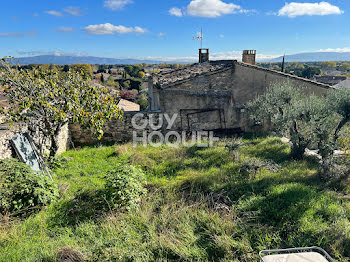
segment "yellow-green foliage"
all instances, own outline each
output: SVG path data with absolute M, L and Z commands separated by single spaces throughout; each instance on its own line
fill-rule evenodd
M 84 68 L 92 66 L 82 65 L 78 65 L 77 71 L 71 70 L 65 73 L 58 71 L 56 67 L 24 69 L 12 65 L 5 60 L 0 60 L 0 86 L 5 94 L 9 105 L 6 109 L 0 107 L 0 113 L 6 121 L 11 123 L 21 121 L 31 122 L 29 120 L 35 121 L 35 129 L 39 129 L 45 137 L 50 139 L 51 145 L 50 152 L 50 156 L 54 156 L 58 149 L 56 138 L 64 125 L 74 122 L 78 123 L 82 128 L 91 130 L 100 139 L 103 135 L 104 124 L 113 117 L 117 118 L 123 115 L 116 103 L 115 97 L 109 94 L 107 89 L 94 86 L 89 81 L 85 79 Z M 37 124 L 39 119 L 41 124 Z

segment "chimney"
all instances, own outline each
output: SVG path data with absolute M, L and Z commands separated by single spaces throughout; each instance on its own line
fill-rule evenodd
M 203 48 L 199 49 L 199 63 L 203 63 L 209 61 L 209 49 L 208 49 Z
M 256 50 L 244 50 L 243 53 L 242 62 L 245 63 L 253 65 L 257 64 L 256 63 Z

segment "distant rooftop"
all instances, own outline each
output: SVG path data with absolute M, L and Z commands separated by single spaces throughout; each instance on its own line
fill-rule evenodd
M 347 79 L 343 81 L 334 86 L 336 88 L 341 88 L 343 87 L 350 88 L 350 79 Z
M 118 108 L 125 112 L 140 111 L 140 105 L 124 99 L 121 99 L 118 103 L 118 105 L 116 106 L 120 107 Z
M 337 85 L 343 81 L 347 80 L 347 77 L 345 76 L 339 76 L 327 75 L 323 75 L 321 76 L 316 76 L 314 77 L 315 81 L 326 84 L 333 86 Z

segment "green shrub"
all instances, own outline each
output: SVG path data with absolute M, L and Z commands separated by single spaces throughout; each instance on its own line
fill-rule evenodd
M 145 175 L 141 169 L 133 166 L 127 165 L 118 165 L 115 170 L 109 172 L 106 176 L 106 186 L 105 184 L 106 197 L 111 207 L 120 209 L 125 210 L 129 210 L 133 208 L 137 208 L 141 199 L 141 196 L 147 192 L 143 185 L 145 181 Z
M 58 189 L 54 182 L 50 180 L 47 176 L 42 176 L 32 171 L 27 165 L 16 160 L 0 160 L 0 213 L 8 213 L 19 214 L 30 213 L 34 210 L 50 203 L 58 196 Z
M 49 168 L 50 169 L 52 170 L 60 168 L 64 168 L 66 167 L 68 163 L 68 159 L 64 157 L 60 156 L 55 156 L 57 157 L 49 158 L 47 159 L 46 164 Z

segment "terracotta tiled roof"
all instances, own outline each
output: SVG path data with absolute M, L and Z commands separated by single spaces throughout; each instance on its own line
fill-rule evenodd
M 121 99 L 118 104 L 118 107 L 125 112 L 138 111 L 140 111 L 140 105 L 124 99 Z
M 3 107 L 7 107 L 8 105 L 8 103 L 6 98 L 3 94 L 2 95 L 0 91 L 0 106 Z

